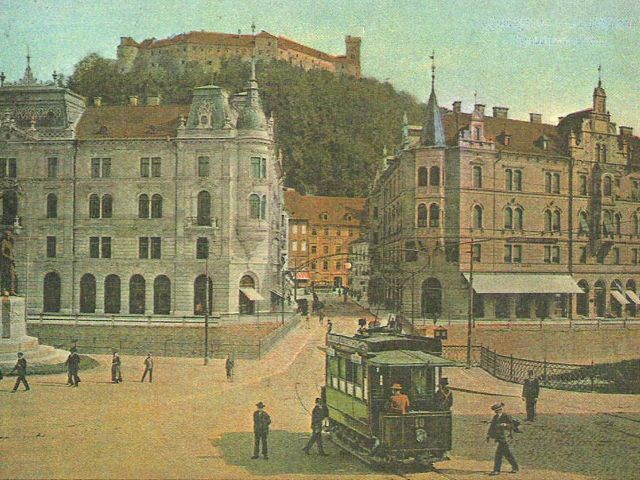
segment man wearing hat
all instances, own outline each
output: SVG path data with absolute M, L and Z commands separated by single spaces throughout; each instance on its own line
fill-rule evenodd
M 10 373 L 17 372 L 17 379 L 13 389 L 12 394 L 16 392 L 21 382 L 24 384 L 26 392 L 30 390 L 30 388 L 26 378 L 27 372 L 27 362 L 22 352 L 17 352 L 17 360 L 16 364 L 13 368 Z
M 408 413 L 410 407 L 410 403 L 409 398 L 406 394 L 401 393 L 402 388 L 402 384 L 395 383 L 392 387 L 393 394 L 390 398 L 390 412 L 404 414 Z
M 318 449 L 320 456 L 327 456 L 323 447 L 322 435 L 323 421 L 324 420 L 326 411 L 321 398 L 315 398 L 315 405 L 312 411 L 311 427 L 312 431 L 312 435 L 303 450 L 308 455 L 312 446 L 317 442 Z
M 441 377 L 438 389 L 435 394 L 434 399 L 435 404 L 437 410 L 446 411 L 450 410 L 453 404 L 453 396 L 452 392 L 449 387 L 448 378 Z
M 67 365 L 68 373 L 67 386 L 79 387 L 80 378 L 78 374 L 79 370 L 80 361 L 80 357 L 77 353 L 77 348 L 75 347 L 71 347 L 69 355 L 65 362 L 66 367 Z
M 504 413 L 504 403 L 500 402 L 495 404 L 491 407 L 494 413 L 486 438 L 488 443 L 491 438 L 497 443 L 497 448 L 495 453 L 493 470 L 489 475 L 499 475 L 503 457 L 511 464 L 512 468 L 511 473 L 517 473 L 519 469 L 518 464 L 510 449 L 508 440 L 512 438 L 512 433 L 514 430 L 514 421 L 512 417 Z
M 268 460 L 268 445 L 267 440 L 271 419 L 268 413 L 264 409 L 265 405 L 261 402 L 256 403 L 257 410 L 253 413 L 254 429 L 254 452 L 252 459 L 259 459 L 260 444 L 262 443 L 262 453 L 265 460 Z
M 526 402 L 526 410 L 527 416 L 526 420 L 531 422 L 534 421 L 535 415 L 535 409 L 540 388 L 538 379 L 533 376 L 533 370 L 528 370 L 528 378 L 524 382 L 522 396 L 522 400 Z

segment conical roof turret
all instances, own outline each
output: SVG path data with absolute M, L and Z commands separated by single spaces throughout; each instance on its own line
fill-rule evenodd
M 427 105 L 427 110 L 422 132 L 421 137 L 421 144 L 425 146 L 429 146 L 444 147 L 446 144 L 441 112 L 437 102 L 435 90 L 435 75 L 434 52 L 431 56 L 432 62 L 432 74 L 431 91 Z
M 246 102 L 240 113 L 237 124 L 237 129 L 248 129 L 252 130 L 261 129 L 265 129 L 267 124 L 265 115 L 262 108 L 259 93 L 258 85 L 255 72 L 255 59 L 252 58 L 251 65 L 251 77 L 247 86 L 247 97 Z

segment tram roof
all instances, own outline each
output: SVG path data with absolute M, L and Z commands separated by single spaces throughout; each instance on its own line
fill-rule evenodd
M 460 366 L 460 363 L 421 351 L 405 350 L 393 350 L 389 351 L 377 352 L 374 357 L 368 359 L 369 365 L 378 366 L 424 366 L 439 367 Z

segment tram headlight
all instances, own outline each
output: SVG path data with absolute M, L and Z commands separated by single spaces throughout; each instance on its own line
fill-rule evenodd
M 420 444 L 426 443 L 427 439 L 427 432 L 423 429 L 417 429 L 416 432 L 416 439 L 417 443 L 422 443 Z

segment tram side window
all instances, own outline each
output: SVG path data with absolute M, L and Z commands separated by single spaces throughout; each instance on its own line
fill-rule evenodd
M 411 372 L 412 374 L 411 385 L 412 383 L 412 393 L 420 397 L 427 396 L 433 393 L 429 390 L 428 373 L 427 369 L 423 368 L 413 368 Z
M 339 357 L 329 357 L 329 369 L 331 380 L 331 387 L 335 389 L 339 388 L 338 380 L 339 374 Z
M 339 390 L 346 393 L 346 368 L 347 364 L 344 358 L 339 357 L 338 359 L 339 365 Z

